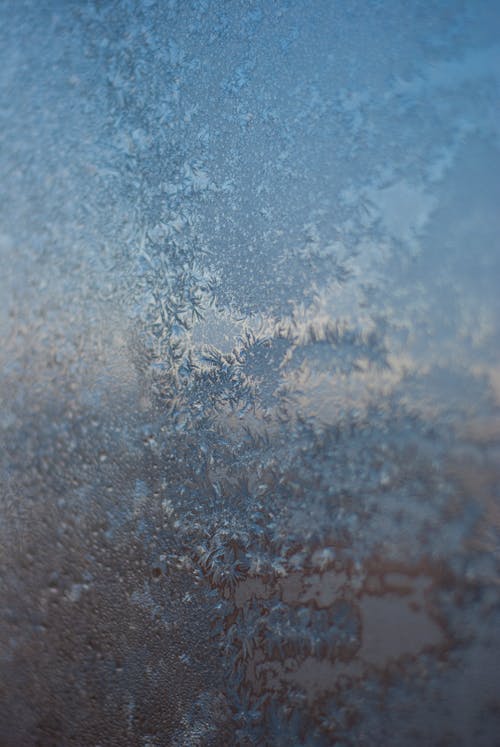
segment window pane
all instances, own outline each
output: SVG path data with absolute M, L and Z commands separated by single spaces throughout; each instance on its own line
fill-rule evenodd
M 245 745 L 441 745 L 494 747 L 500 732 L 500 587 L 500 293 L 499 5 L 487 0 L 400 2 L 125 0 L 1 0 L 0 5 L 0 446 L 0 743 L 9 747 Z

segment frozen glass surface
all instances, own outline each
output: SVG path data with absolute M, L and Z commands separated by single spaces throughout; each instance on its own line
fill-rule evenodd
M 500 4 L 494 0 L 118 0 L 0 0 L 0 746 L 5 747 L 220 747 L 227 746 L 496 747 L 500 732 Z

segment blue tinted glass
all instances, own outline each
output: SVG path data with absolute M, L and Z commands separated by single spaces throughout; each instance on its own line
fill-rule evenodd
M 361 1 L 303 0 L 0 0 L 0 744 L 9 747 L 318 746 L 411 746 L 496 747 L 500 732 L 500 245 L 500 5 L 492 0 Z

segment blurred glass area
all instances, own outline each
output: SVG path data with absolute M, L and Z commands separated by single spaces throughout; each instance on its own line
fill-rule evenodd
M 209 747 L 269 745 L 287 747 L 496 747 L 500 740 L 500 5 L 496 0 L 0 0 L 0 747 Z

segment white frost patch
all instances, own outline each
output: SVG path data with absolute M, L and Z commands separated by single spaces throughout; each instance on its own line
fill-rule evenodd
M 423 231 L 437 205 L 437 198 L 420 187 L 403 181 L 369 194 L 369 199 L 377 208 L 384 226 L 392 237 L 414 246 L 416 241 Z

